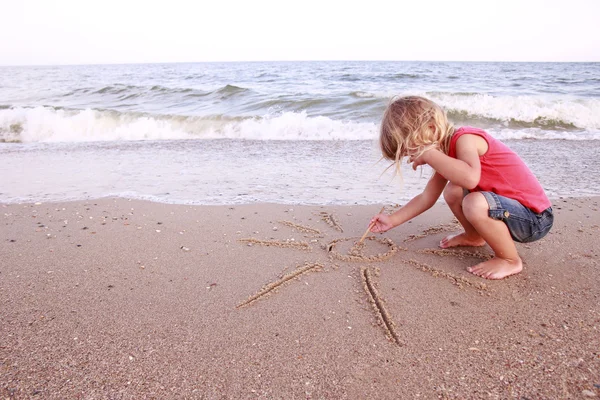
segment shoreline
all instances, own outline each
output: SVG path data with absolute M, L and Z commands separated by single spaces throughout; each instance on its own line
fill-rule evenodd
M 38 151 L 0 150 L 3 163 L 0 169 L 0 202 L 62 201 L 66 199 L 88 201 L 107 196 L 120 196 L 160 202 L 186 204 L 218 204 L 297 203 L 319 205 L 385 204 L 390 201 L 403 203 L 422 192 L 432 173 L 428 167 L 414 173 L 408 164 L 402 164 L 403 179 L 392 176 L 392 169 L 385 172 L 387 165 L 380 161 L 381 155 L 374 142 L 366 141 L 297 142 L 289 141 L 221 141 L 199 140 L 182 143 L 174 141 L 168 142 L 136 143 L 112 142 L 108 145 L 75 146 L 68 154 L 51 146 Z M 530 167 L 550 198 L 600 195 L 600 184 L 593 174 L 582 174 L 581 170 L 600 171 L 600 142 L 525 140 L 517 140 L 508 143 Z M 157 168 L 148 171 L 148 162 L 152 162 Z
M 439 239 L 457 228 L 447 207 L 440 203 L 412 221 L 382 235 L 370 235 L 364 253 L 353 260 L 348 253 L 381 205 L 292 205 L 267 203 L 243 205 L 182 205 L 116 198 L 40 204 L 2 204 L 0 290 L 0 396 L 22 398 L 285 398 L 477 398 L 485 397 L 576 398 L 600 393 L 600 352 L 599 260 L 600 196 L 554 199 L 555 225 L 547 237 L 535 243 L 516 245 L 524 262 L 524 272 L 500 281 L 488 281 L 468 273 L 464 268 L 491 254 L 489 247 L 438 250 Z
M 105 195 L 107 196 L 84 198 L 72 198 L 60 200 L 47 200 L 41 199 L 35 200 L 29 199 L 25 201 L 0 201 L 0 207 L 9 206 L 21 206 L 59 205 L 77 203 L 90 203 L 114 200 L 148 203 L 167 206 L 206 207 L 252 207 L 256 206 L 260 207 L 271 206 L 306 207 L 339 207 L 343 208 L 348 207 L 374 207 L 383 203 L 381 202 L 348 204 L 344 203 L 326 204 L 328 203 L 305 203 L 274 201 L 262 201 L 243 203 L 228 203 L 222 204 L 214 203 L 193 203 L 185 200 L 170 202 L 155 199 L 150 195 L 146 196 L 134 197 L 114 195 Z M 600 193 L 598 194 L 584 194 L 567 196 L 551 197 L 550 200 L 553 205 L 565 201 L 600 198 Z M 441 194 L 433 207 L 437 207 L 446 206 L 445 200 Z M 394 206 L 397 207 L 406 202 L 388 202 L 390 207 Z

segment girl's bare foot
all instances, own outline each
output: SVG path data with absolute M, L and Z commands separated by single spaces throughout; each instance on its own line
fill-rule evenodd
M 471 246 L 475 247 L 484 246 L 486 243 L 482 237 L 478 235 L 474 237 L 472 236 L 468 236 L 464 231 L 463 233 L 454 235 L 450 235 L 441 240 L 439 246 L 442 248 L 447 248 L 461 246 Z
M 521 272 L 523 268 L 521 259 L 513 260 L 508 260 L 496 257 L 493 259 L 483 262 L 472 267 L 467 268 L 467 271 L 484 278 L 489 279 L 502 279 L 508 276 Z

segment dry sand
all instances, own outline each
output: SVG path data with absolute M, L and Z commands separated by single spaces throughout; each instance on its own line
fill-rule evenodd
M 439 240 L 455 227 L 448 209 L 441 205 L 408 223 L 373 240 L 347 258 L 335 255 L 348 253 L 380 206 L 326 207 L 271 205 L 229 206 L 188 206 L 113 199 L 55 204 L 0 205 L 0 398 L 87 399 L 345 399 L 482 398 L 557 399 L 600 397 L 600 227 L 599 198 L 555 200 L 555 227 L 543 241 L 517 245 L 525 264 L 523 273 L 501 281 L 487 281 L 466 272 L 465 268 L 489 256 L 490 248 L 435 252 Z

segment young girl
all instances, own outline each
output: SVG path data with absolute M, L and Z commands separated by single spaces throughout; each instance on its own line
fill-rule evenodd
M 443 191 L 446 202 L 464 229 L 463 233 L 448 236 L 439 243 L 441 248 L 460 246 L 482 246 L 487 243 L 495 253 L 495 258 L 466 269 L 471 273 L 489 279 L 500 279 L 520 272 L 523 267 L 513 240 L 522 243 L 535 241 L 545 236 L 553 225 L 553 216 L 551 204 L 539 182 L 521 159 L 505 145 L 482 130 L 470 127 L 454 128 L 440 107 L 428 99 L 416 96 L 396 98 L 388 107 L 383 117 L 380 135 L 380 145 L 384 158 L 394 161 L 398 174 L 402 158 L 407 157 L 414 170 L 421 165 L 427 164 L 436 171 L 422 192 L 393 214 L 378 214 L 372 218 L 372 232 L 383 232 L 402 224 L 432 207 Z

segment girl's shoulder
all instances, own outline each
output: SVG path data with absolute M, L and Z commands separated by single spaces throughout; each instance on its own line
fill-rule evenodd
M 456 129 L 453 135 L 453 139 L 464 134 L 474 134 L 482 136 L 488 136 L 487 132 L 481 129 L 469 126 L 463 126 Z
M 464 135 L 469 134 L 475 135 L 483 138 L 488 145 L 489 146 L 493 140 L 493 138 L 483 130 L 481 129 L 469 126 L 464 126 L 456 129 L 452 135 L 449 146 L 448 155 L 455 158 L 456 156 L 456 148 L 458 139 Z
M 456 129 L 452 135 L 450 141 L 450 147 L 454 147 L 458 139 L 462 136 L 467 134 L 476 135 L 481 137 L 489 143 L 490 142 L 494 141 L 494 138 L 485 131 L 481 129 L 473 127 L 468 126 L 464 126 Z

